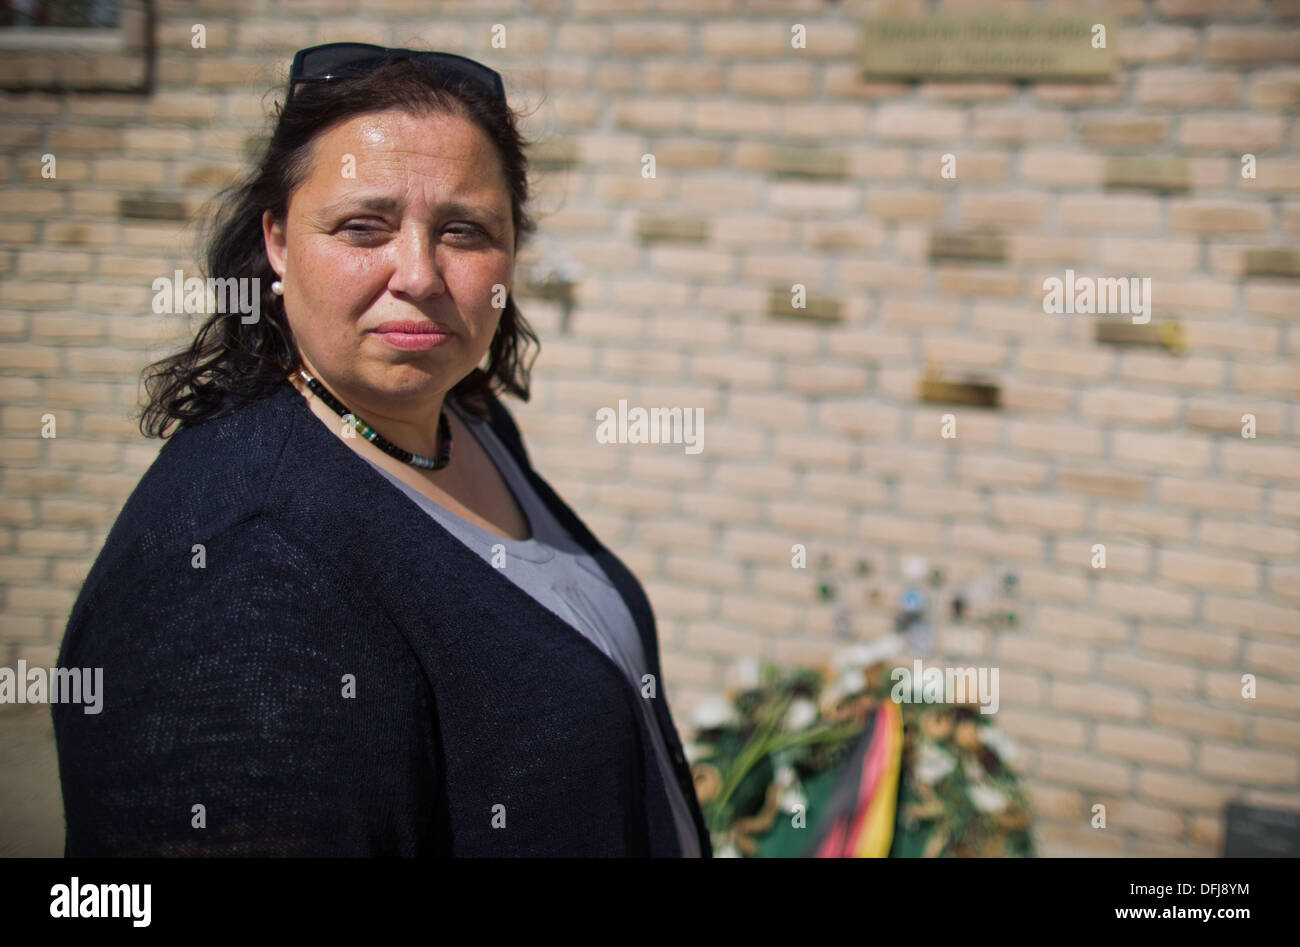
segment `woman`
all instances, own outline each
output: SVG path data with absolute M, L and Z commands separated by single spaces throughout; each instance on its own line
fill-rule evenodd
M 260 280 L 261 318 L 215 313 L 187 350 L 152 367 L 142 431 L 169 439 L 122 510 L 71 611 L 59 664 L 105 668 L 103 711 L 94 717 L 53 705 L 71 855 L 202 855 L 711 856 L 711 848 L 680 742 L 663 695 L 654 618 L 640 584 L 533 470 L 515 425 L 493 388 L 529 398 L 521 351 L 534 337 L 508 293 L 519 241 L 532 232 L 521 140 L 498 74 L 461 56 L 332 43 L 298 52 L 276 128 L 256 171 L 229 196 L 207 254 L 209 276 Z

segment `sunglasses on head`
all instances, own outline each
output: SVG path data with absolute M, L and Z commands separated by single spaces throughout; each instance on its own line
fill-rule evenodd
M 408 59 L 430 66 L 443 75 L 463 81 L 489 96 L 505 101 L 506 97 L 502 78 L 497 72 L 473 60 L 451 53 L 392 48 L 362 43 L 329 43 L 299 50 L 295 55 L 290 70 L 287 103 L 299 83 L 361 77 L 388 63 Z

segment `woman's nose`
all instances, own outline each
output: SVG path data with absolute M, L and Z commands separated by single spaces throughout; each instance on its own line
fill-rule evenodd
M 401 233 L 396 241 L 394 270 L 389 282 L 390 290 L 415 299 L 421 299 L 439 294 L 443 291 L 443 283 L 436 254 L 436 243 L 425 234 L 409 230 Z

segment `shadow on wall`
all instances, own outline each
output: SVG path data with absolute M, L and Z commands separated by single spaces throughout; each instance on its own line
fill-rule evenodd
M 0 772 L 6 775 L 0 782 L 0 857 L 63 857 L 65 830 L 54 733 L 49 704 L 0 706 Z

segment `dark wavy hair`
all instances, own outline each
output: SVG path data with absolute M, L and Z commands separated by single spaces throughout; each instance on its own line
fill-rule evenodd
M 206 278 L 260 279 L 260 319 L 245 325 L 237 313 L 217 312 L 209 317 L 186 349 L 148 365 L 142 374 L 149 401 L 140 414 L 140 431 L 147 437 L 166 438 L 174 422 L 181 429 L 227 413 L 270 392 L 301 365 L 281 298 L 270 291 L 270 283 L 278 278 L 267 257 L 262 228 L 263 212 L 269 209 L 277 220 L 284 221 L 290 197 L 307 175 L 315 138 L 339 123 L 359 115 L 397 108 L 418 116 L 440 112 L 470 120 L 488 136 L 499 155 L 511 197 L 516 250 L 537 228 L 528 212 L 527 142 L 518 131 L 516 113 L 506 104 L 408 59 L 386 64 L 363 78 L 299 84 L 288 104 L 278 106 L 273 133 L 261 149 L 250 175 L 215 196 L 216 210 L 201 243 Z M 448 393 L 476 417 L 486 419 L 491 393 L 511 392 L 525 402 L 529 400 L 529 372 L 536 355 L 524 365 L 527 346 L 541 347 L 510 294 L 490 346 L 486 371 L 477 366 Z

